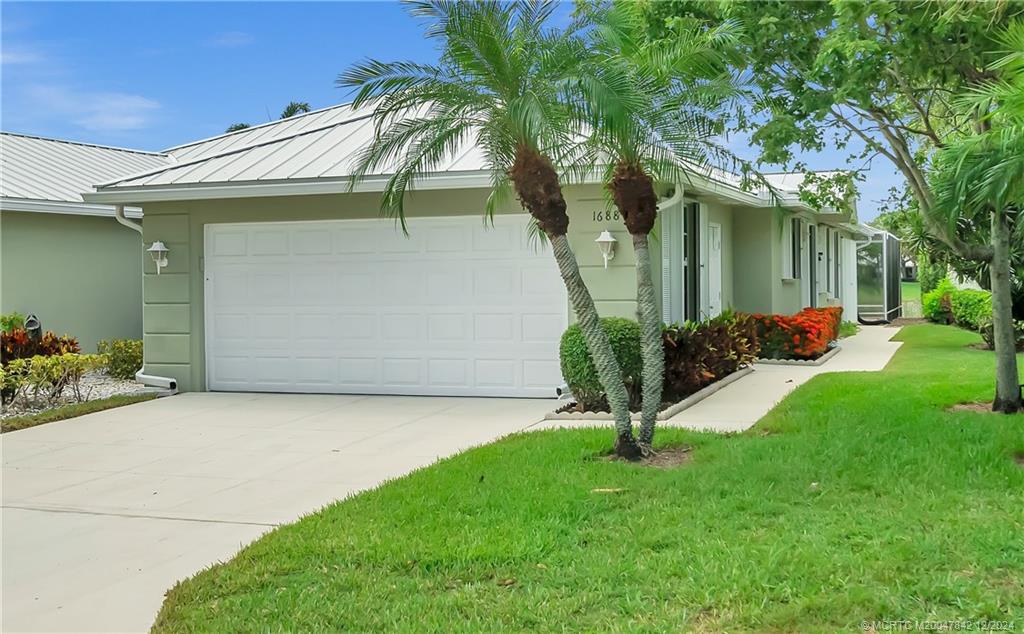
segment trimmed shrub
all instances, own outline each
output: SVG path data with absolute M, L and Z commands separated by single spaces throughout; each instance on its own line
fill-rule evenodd
M 834 307 L 812 308 L 808 307 L 792 316 L 752 314 L 756 328 L 757 338 L 760 344 L 760 353 L 763 358 L 776 359 L 813 359 L 819 357 L 828 351 L 829 344 L 839 338 L 842 319 L 842 307 Z
M 957 290 L 950 294 L 950 311 L 953 319 L 957 325 L 973 330 L 979 329 L 985 320 L 991 320 L 992 314 L 992 306 L 991 293 L 983 290 L 964 289 L 966 290 Z
M 563 334 L 560 344 L 560 361 L 563 378 L 578 403 L 588 411 L 605 411 L 609 409 L 606 397 L 579 325 L 574 323 Z M 630 401 L 631 411 L 640 409 L 642 367 L 640 326 L 636 321 L 617 317 L 605 317 L 600 320 L 603 329 L 608 337 L 622 373 Z
M 701 323 L 687 322 L 668 326 L 664 329 L 663 340 L 665 355 L 665 380 L 663 388 L 663 399 L 671 402 L 680 400 L 698 391 L 704 387 L 750 364 L 756 359 L 759 349 L 754 318 L 749 315 L 743 315 L 727 311 L 716 317 Z
M 24 328 L 16 328 L 10 332 L 0 333 L 0 363 L 7 366 L 12 360 L 30 358 L 36 356 L 49 356 L 81 352 L 77 339 L 69 336 L 58 336 L 50 331 L 46 332 L 37 340 L 32 339 Z
M 126 380 L 134 380 L 134 375 L 143 367 L 143 341 L 139 340 L 118 339 L 100 341 L 97 348 L 99 353 L 107 356 L 107 372 L 110 376 Z
M 953 321 L 951 301 L 951 295 L 957 291 L 955 285 L 947 278 L 943 278 L 934 289 L 922 295 L 922 309 L 924 317 L 933 322 L 948 324 Z

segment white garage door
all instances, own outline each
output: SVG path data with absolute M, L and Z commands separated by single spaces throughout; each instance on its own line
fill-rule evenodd
M 551 397 L 561 381 L 558 359 L 558 340 L 567 322 L 567 296 L 549 250 L 535 250 L 528 243 L 524 216 L 496 217 L 494 227 L 485 227 L 478 216 L 410 220 L 410 238 L 406 238 L 386 219 L 207 225 L 205 239 L 205 310 L 207 385 L 210 390 L 342 393 Z

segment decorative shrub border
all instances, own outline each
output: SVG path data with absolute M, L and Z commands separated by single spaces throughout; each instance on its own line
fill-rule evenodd
M 721 389 L 754 371 L 752 365 L 739 369 L 660 411 L 657 416 L 657 421 L 664 421 L 691 407 L 697 403 L 707 398 Z M 544 415 L 544 420 L 568 420 L 601 421 L 609 422 L 614 420 L 610 412 L 560 412 L 554 411 Z M 641 418 L 640 412 L 636 412 L 631 415 L 631 420 L 639 422 Z
M 798 366 L 819 366 L 824 364 L 841 351 L 842 347 L 836 346 L 831 349 L 821 356 L 813 359 L 782 359 L 760 358 L 756 360 L 756 364 L 771 365 Z

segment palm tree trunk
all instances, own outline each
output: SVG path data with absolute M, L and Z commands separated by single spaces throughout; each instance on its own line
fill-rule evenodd
M 1016 355 L 1016 338 L 1012 314 L 1011 264 L 1009 240 L 1009 228 L 1005 214 L 1001 210 L 993 211 L 991 232 L 993 252 L 993 257 L 990 267 L 990 277 L 992 296 L 992 317 L 996 366 L 996 393 L 992 410 L 1005 413 L 1013 413 L 1021 410 L 1021 394 Z
M 580 273 L 576 259 L 564 234 L 549 235 L 553 252 L 583 335 L 601 383 L 605 389 L 608 402 L 614 418 L 617 437 L 614 452 L 622 458 L 637 459 L 641 454 L 634 438 L 629 408 L 629 399 L 619 366 L 608 338 L 601 325 L 596 307 Z
M 658 412 L 661 404 L 664 376 L 664 354 L 661 319 L 658 313 L 658 309 L 652 276 L 648 234 L 637 234 L 632 236 L 636 260 L 638 316 L 641 328 L 642 354 L 643 369 L 642 374 L 642 408 L 639 444 L 645 454 L 651 453 Z

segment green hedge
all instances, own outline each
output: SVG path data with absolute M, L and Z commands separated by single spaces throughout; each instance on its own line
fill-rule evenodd
M 107 372 L 111 376 L 125 380 L 134 380 L 135 373 L 141 369 L 143 364 L 143 341 L 139 340 L 119 339 L 115 340 L 106 340 L 98 342 L 98 352 L 108 357 Z
M 986 320 L 990 321 L 992 316 L 992 306 L 991 293 L 987 291 L 967 289 L 968 290 L 959 290 L 951 294 L 950 299 L 951 312 L 954 320 L 960 326 L 977 331 Z
M 604 391 L 586 345 L 582 332 L 578 324 L 573 324 L 563 334 L 560 345 L 560 356 L 562 375 L 572 394 L 579 404 L 591 411 L 608 409 Z M 641 401 L 642 360 L 641 353 L 641 331 L 637 321 L 615 317 L 601 318 L 601 324 L 608 337 L 619 364 L 630 399 L 630 409 L 639 410 Z

